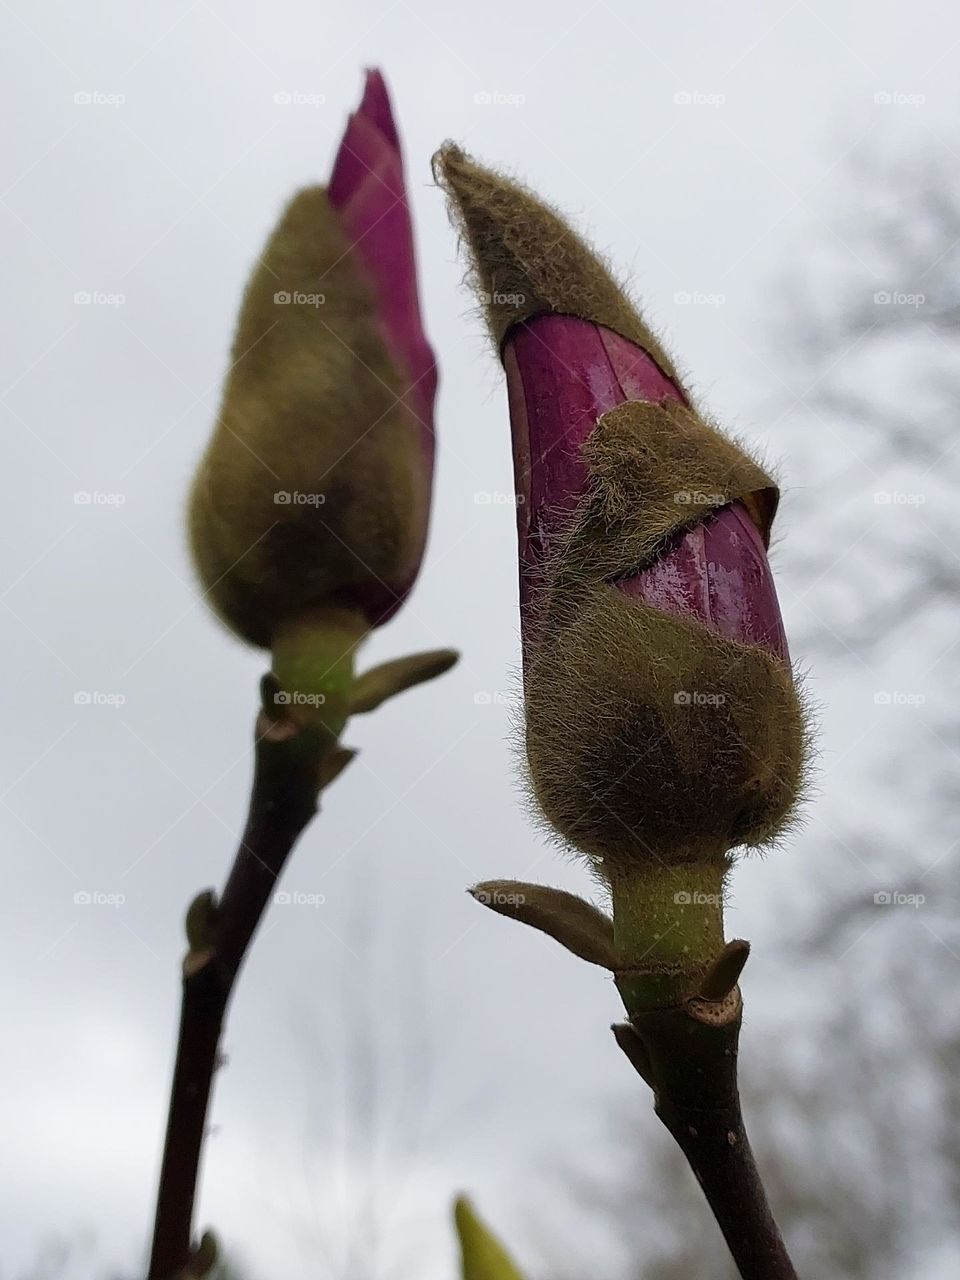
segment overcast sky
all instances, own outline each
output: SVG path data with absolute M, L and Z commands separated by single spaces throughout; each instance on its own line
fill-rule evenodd
M 94 1232 L 97 1264 L 134 1269 L 148 1233 L 175 1031 L 182 911 L 199 888 L 222 882 L 246 808 L 256 684 L 266 660 L 223 633 L 198 599 L 181 532 L 185 489 L 214 417 L 241 290 L 253 259 L 290 193 L 324 178 L 366 64 L 384 68 L 400 122 L 418 237 L 427 328 L 441 363 L 436 504 L 426 563 L 410 603 L 369 645 L 369 660 L 450 643 L 465 655 L 455 673 L 348 728 L 362 756 L 332 791 L 290 866 L 285 885 L 324 902 L 274 909 L 244 975 L 225 1037 L 231 1062 L 218 1080 L 197 1225 L 213 1224 L 259 1276 L 316 1277 L 326 1247 L 336 1248 L 361 1174 L 340 1156 L 348 1098 L 338 1063 L 378 1050 L 385 1117 L 376 1111 L 378 1186 L 400 1225 L 384 1251 L 413 1234 L 417 1280 L 453 1276 L 448 1200 L 468 1187 L 521 1254 L 536 1260 L 542 1222 L 563 1221 L 568 1208 L 548 1169 L 602 1160 L 604 1098 L 645 1097 L 606 1031 L 619 1006 L 610 981 L 541 938 L 483 913 L 462 891 L 482 877 L 538 879 L 591 893 L 587 871 L 556 856 L 525 813 L 510 720 L 519 653 L 509 431 L 503 381 L 461 282 L 463 267 L 428 158 L 446 136 L 526 179 L 624 268 L 706 404 L 776 461 L 788 487 L 775 559 L 788 629 L 804 634 L 839 603 L 791 591 L 791 548 L 810 541 L 790 489 L 832 469 L 841 449 L 829 429 L 804 441 L 763 415 L 808 393 L 812 373 L 770 329 L 780 274 L 829 242 L 848 154 L 863 142 L 895 152 L 955 146 L 960 16 L 944 3 L 537 3 L 491 0 L 476 8 L 428 0 L 320 5 L 295 0 L 78 5 L 10 0 L 0 14 L 7 123 L 0 214 L 3 242 L 4 555 L 0 569 L 4 687 L 0 1005 L 5 1012 L 0 1097 L 0 1276 L 15 1277 L 52 1233 Z M 738 873 L 728 932 L 755 940 L 752 974 L 761 989 L 786 906 L 800 896 L 817 817 L 779 853 Z M 821 816 L 856 804 L 865 767 L 852 750 L 866 728 L 850 675 L 813 670 L 812 693 L 826 704 Z

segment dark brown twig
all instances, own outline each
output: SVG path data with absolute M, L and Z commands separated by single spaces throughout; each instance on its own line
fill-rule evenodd
M 619 1046 L 654 1092 L 656 1113 L 681 1148 L 706 1197 L 743 1280 L 798 1280 L 776 1223 L 746 1135 L 740 1107 L 737 1066 L 742 1003 L 736 981 L 747 955 L 746 943 L 730 943 L 704 977 L 699 994 L 676 1007 L 633 1012 L 629 1022 L 613 1028 Z
M 191 1240 L 193 1211 L 212 1080 L 218 1060 L 221 1029 L 236 977 L 290 851 L 316 811 L 319 791 L 351 759 L 320 729 L 302 729 L 290 720 L 277 717 L 272 676 L 262 682 L 263 709 L 257 721 L 254 781 L 246 827 L 219 905 L 208 892 L 195 900 L 187 919 L 190 949 L 184 962 L 180 1028 L 162 1163 L 148 1280 L 174 1280 L 194 1261 Z

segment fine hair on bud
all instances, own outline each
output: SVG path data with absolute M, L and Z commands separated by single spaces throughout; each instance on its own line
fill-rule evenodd
M 435 155 L 434 170 L 471 257 L 473 280 L 498 350 L 515 326 L 542 314 L 574 316 L 613 331 L 642 349 L 674 384 L 678 399 L 630 400 L 602 415 L 582 447 L 590 478 L 567 522 L 554 521 L 546 551 L 538 557 L 535 593 L 523 616 L 525 744 L 533 795 L 542 814 L 561 841 L 588 854 L 611 887 L 645 868 L 707 866 L 721 877 L 733 848 L 764 846 L 776 838 L 791 818 L 802 786 L 808 734 L 801 700 L 785 654 L 714 629 L 706 612 L 657 610 L 627 588 L 627 582 L 671 553 L 685 533 L 731 504 L 741 503 L 767 546 L 778 499 L 777 484 L 741 446 L 711 425 L 690 403 L 670 358 L 610 270 L 558 214 L 522 185 L 478 164 L 450 143 Z
M 764 847 L 776 838 L 788 824 L 803 784 L 807 739 L 803 707 L 789 667 L 760 647 L 732 642 L 698 624 L 654 610 L 605 582 L 583 582 L 553 594 L 548 621 L 526 673 L 526 749 L 534 796 L 549 825 L 566 841 L 591 856 L 605 880 L 612 881 L 640 865 L 725 864 L 728 852 L 738 846 Z
M 378 326 L 373 296 L 322 186 L 302 190 L 288 206 L 266 246 L 246 290 L 216 428 L 196 476 L 190 498 L 189 525 L 193 555 L 210 603 L 233 630 L 255 645 L 268 647 L 278 624 L 318 606 L 369 600 L 371 616 L 389 606 L 394 594 L 381 585 L 413 577 L 421 550 L 422 532 L 409 513 L 425 503 L 420 423 L 401 400 L 402 382 L 389 357 Z
M 726 638 L 695 620 L 661 612 L 619 589 L 617 582 L 655 561 L 684 530 L 731 501 L 743 501 L 767 540 L 778 497 L 777 485 L 741 447 L 683 404 L 628 402 L 603 415 L 585 449 L 592 481 L 547 567 L 535 624 L 536 640 L 525 669 L 526 750 L 534 797 L 543 815 L 562 839 L 591 856 L 608 882 L 640 864 L 725 863 L 731 848 L 768 846 L 788 825 L 804 783 L 808 736 L 803 706 L 789 665 L 763 647 Z M 676 499 L 693 491 L 706 500 L 698 509 Z
M 578 574 L 609 579 L 636 571 L 656 559 L 674 537 L 734 500 L 743 501 L 767 544 L 779 497 L 776 482 L 738 443 L 707 422 L 699 412 L 675 401 L 629 401 L 604 414 L 584 447 L 593 483 L 589 496 L 570 527 L 558 572 L 569 566 Z
M 449 142 L 434 155 L 434 176 L 448 197 L 452 218 L 470 252 L 474 288 L 481 299 L 491 334 L 498 350 L 512 326 L 540 313 L 569 314 L 604 325 L 643 347 L 670 378 L 680 381 L 668 354 L 605 263 L 552 208 L 522 184 L 475 162 L 457 146 Z

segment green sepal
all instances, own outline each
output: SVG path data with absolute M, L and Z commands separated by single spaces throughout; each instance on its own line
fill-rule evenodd
M 410 688 L 444 674 L 457 662 L 459 655 L 455 650 L 442 649 L 407 656 L 383 663 L 360 675 L 354 683 L 350 703 L 350 710 L 354 713 L 365 713 L 375 709 L 388 699 Z
M 479 883 L 468 890 L 477 901 L 498 913 L 531 926 L 547 934 L 581 959 L 611 970 L 618 968 L 613 921 L 598 908 L 578 896 L 555 888 L 515 881 L 499 880 Z

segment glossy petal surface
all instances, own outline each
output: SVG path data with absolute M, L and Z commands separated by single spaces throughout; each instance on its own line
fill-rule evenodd
M 584 491 L 589 477 L 581 450 L 602 415 L 627 400 L 685 400 L 683 393 L 644 350 L 606 328 L 569 315 L 543 315 L 516 327 L 503 350 L 513 437 L 519 540 L 521 613 L 526 621 L 532 596 L 540 584 L 544 562 Z M 692 619 L 729 639 L 765 647 L 787 662 L 788 651 L 773 580 L 760 534 L 742 503 L 736 502 L 706 516 L 703 522 L 682 534 L 657 563 L 616 584 L 621 591 L 665 612 Z
M 524 608 L 539 583 L 540 568 L 557 531 L 562 529 L 582 494 L 588 477 L 580 448 L 592 432 L 600 416 L 628 400 L 684 399 L 681 393 L 645 351 L 610 330 L 572 316 L 544 315 L 517 327 L 508 340 L 504 352 L 513 437 L 521 570 L 521 604 Z
M 742 503 L 736 502 L 720 509 L 702 523 L 685 532 L 672 549 L 653 565 L 616 584 L 627 594 L 665 612 L 691 619 L 718 632 L 728 640 L 750 643 L 767 649 L 789 662 L 787 643 L 773 579 L 759 532 Z

